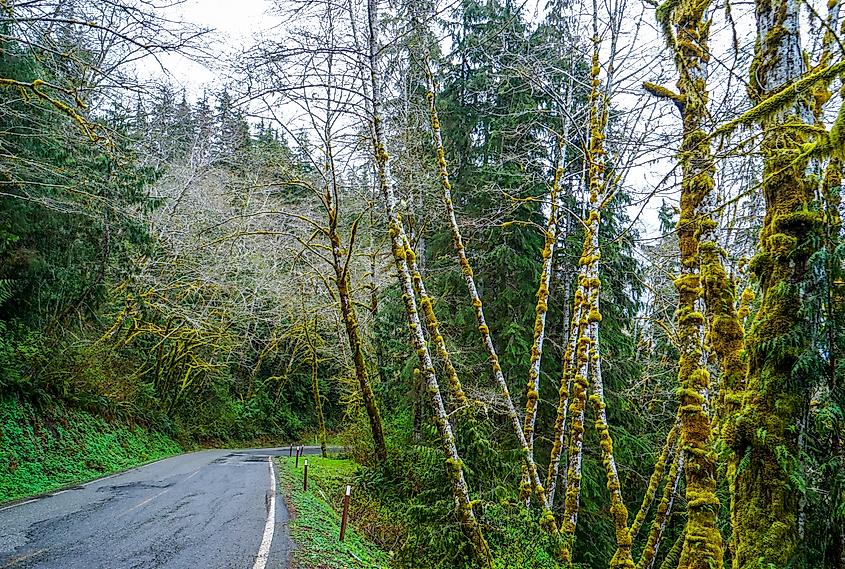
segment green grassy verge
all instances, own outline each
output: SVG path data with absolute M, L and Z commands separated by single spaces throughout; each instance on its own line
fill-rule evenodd
M 138 426 L 109 421 L 84 412 L 54 407 L 36 412 L 31 406 L 13 399 L 0 402 L 0 502 L 24 496 L 46 492 L 70 484 L 77 483 L 183 452 L 176 442 L 162 434 Z
M 294 465 L 294 459 L 286 457 L 277 458 L 279 480 L 291 518 L 290 525 L 292 536 L 298 545 L 292 556 L 291 567 L 295 569 L 324 569 L 383 568 L 391 567 L 389 556 L 369 541 L 359 536 L 350 522 L 343 542 L 339 542 L 342 504 L 341 500 L 347 483 L 351 482 L 358 467 L 352 460 L 326 459 L 315 456 L 308 456 L 309 466 L 309 483 L 307 492 L 302 489 L 304 459 L 300 458 L 298 470 Z

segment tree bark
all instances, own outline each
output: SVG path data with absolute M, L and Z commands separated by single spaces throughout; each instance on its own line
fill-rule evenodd
M 746 341 L 749 369 L 741 406 L 722 431 L 736 458 L 728 466 L 729 476 L 735 477 L 733 535 L 736 544 L 734 568 L 743 569 L 771 564 L 777 567 L 788 566 L 799 543 L 799 509 L 802 496 L 789 479 L 799 467 L 799 433 L 801 419 L 809 402 L 793 377 L 793 369 L 804 346 L 804 338 L 793 338 L 801 322 L 802 284 L 807 280 L 807 260 L 817 249 L 815 235 L 824 223 L 823 214 L 813 209 L 814 186 L 806 180 L 807 160 L 801 157 L 801 145 L 807 141 L 802 126 L 814 124 L 812 113 L 806 102 L 796 98 L 789 104 L 771 108 L 766 102 L 780 91 L 786 89 L 806 71 L 800 40 L 800 4 L 795 0 L 756 0 L 758 38 L 751 74 L 750 93 L 756 105 L 758 120 L 763 130 L 762 153 L 764 165 L 762 188 L 766 204 L 766 213 L 761 234 L 761 249 L 750 264 L 751 271 L 758 278 L 762 295 L 761 304 Z
M 452 492 L 456 502 L 456 511 L 464 532 L 471 544 L 478 561 L 485 567 L 492 567 L 493 561 L 488 546 L 473 512 L 468 489 L 464 476 L 463 465 L 458 453 L 452 431 L 441 395 L 432 360 L 426 344 L 417 308 L 413 285 L 408 266 L 404 230 L 396 208 L 396 200 L 394 195 L 381 113 L 379 74 L 377 64 L 378 43 L 377 0 L 367 0 L 369 36 L 368 56 L 370 77 L 373 145 L 378 181 L 384 198 L 389 227 L 390 240 L 412 339 L 420 364 L 420 370 L 425 380 L 433 411 L 433 418 L 439 433 L 446 458 L 446 470 L 452 486 Z

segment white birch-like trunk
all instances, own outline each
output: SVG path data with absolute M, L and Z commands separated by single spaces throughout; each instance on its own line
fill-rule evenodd
M 456 250 L 464 279 L 474 309 L 479 330 L 492 367 L 493 375 L 506 403 L 509 418 L 521 448 L 526 453 L 526 465 L 532 489 L 544 512 L 542 523 L 553 536 L 558 534 L 557 526 L 551 513 L 539 476 L 536 466 L 516 410 L 498 361 L 498 357 L 484 315 L 483 306 L 474 281 L 472 269 L 468 261 L 453 206 L 448 172 L 438 118 L 435 105 L 434 86 L 430 71 L 427 70 L 428 99 L 431 113 L 433 138 L 438 157 L 444 200 Z
M 460 458 L 456 446 L 453 434 L 439 388 L 433 363 L 425 341 L 416 303 L 413 284 L 406 259 L 404 230 L 396 208 L 396 203 L 386 146 L 386 139 L 380 111 L 380 91 L 377 64 L 378 39 L 377 26 L 377 0 L 368 0 L 369 54 L 373 143 L 379 182 L 385 202 L 392 249 L 413 342 L 420 364 L 420 370 L 426 383 L 435 421 L 446 458 L 446 468 L 452 487 L 452 492 L 456 502 L 457 514 L 479 560 L 484 566 L 492 566 L 492 558 L 473 512 Z

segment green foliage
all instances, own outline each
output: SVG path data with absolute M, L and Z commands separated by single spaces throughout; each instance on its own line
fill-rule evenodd
M 30 404 L 8 397 L 0 403 L 0 501 L 48 491 L 66 484 L 75 483 L 172 455 L 182 451 L 179 445 L 164 435 L 141 426 L 119 422 L 107 422 L 102 417 L 79 411 L 71 411 L 57 407 L 35 408 Z
M 351 566 L 358 566 L 363 563 L 371 567 L 384 568 L 390 565 L 388 556 L 359 534 L 359 530 L 355 526 L 355 514 L 349 517 L 354 521 L 348 526 L 344 542 L 339 542 L 341 498 L 346 484 L 352 481 L 357 465 L 351 461 L 309 456 L 309 491 L 302 490 L 303 460 L 299 461 L 299 469 L 295 468 L 293 459 L 285 457 L 277 459 L 279 479 L 292 520 L 290 526 L 292 536 L 298 545 L 291 558 L 291 566 L 295 568 L 322 567 L 329 569 L 344 569 Z M 355 511 L 359 497 L 356 489 L 353 494 L 351 511 Z
M 785 448 L 776 448 L 776 457 L 787 477 L 791 488 L 806 498 L 806 533 L 816 537 L 799 547 L 793 562 L 794 567 L 828 567 L 843 550 L 841 528 L 845 522 L 845 458 L 842 441 L 845 425 L 845 396 L 841 384 L 845 366 L 842 356 L 845 351 L 845 304 L 845 247 L 842 243 L 842 228 L 838 210 L 840 187 L 826 188 L 823 205 L 826 224 L 819 234 L 810 237 L 808 246 L 815 250 L 807 262 L 807 279 L 800 284 L 801 305 L 799 322 L 792 334 L 779 339 L 781 351 L 798 356 L 789 379 L 790 388 L 806 395 L 809 405 L 804 412 L 806 424 L 798 425 L 804 445 L 798 450 L 800 456 L 795 456 Z M 808 488 L 826 488 L 825 492 L 812 491 Z

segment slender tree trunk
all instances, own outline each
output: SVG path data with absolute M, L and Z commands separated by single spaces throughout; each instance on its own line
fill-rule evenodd
M 370 78 L 373 144 L 379 184 L 384 198 L 389 225 L 390 240 L 414 347 L 418 356 L 421 373 L 425 379 L 434 414 L 434 421 L 438 429 L 446 458 L 446 470 L 451 483 L 458 517 L 478 559 L 484 566 L 492 567 L 493 562 L 488 546 L 473 512 L 462 464 L 443 403 L 432 360 L 426 344 L 417 308 L 413 285 L 408 265 L 403 226 L 396 210 L 396 201 L 394 195 L 381 113 L 379 74 L 377 64 L 378 43 L 377 0 L 368 0 L 369 49 L 368 53 Z
M 662 499 L 658 506 L 645 546 L 636 567 L 638 569 L 652 569 L 672 511 L 674 499 L 677 495 L 678 486 L 684 467 L 685 452 L 679 451 L 666 478 Z M 680 541 L 680 546 L 677 552 L 676 563 L 680 557 L 685 539 Z M 666 558 L 672 556 L 671 551 Z M 676 564 L 672 564 L 672 568 L 676 567 Z
M 315 315 L 314 324 L 314 339 L 308 331 L 308 325 L 306 321 L 305 326 L 306 341 L 308 344 L 311 357 L 312 371 L 312 388 L 314 397 L 316 414 L 318 418 L 319 438 L 321 446 L 321 453 L 324 458 L 328 457 L 327 451 L 326 432 L 325 424 L 318 378 L 318 359 L 316 342 L 317 328 L 317 318 Z
M 677 567 L 685 538 L 685 534 L 681 533 L 664 559 L 660 566 L 660 569 L 674 569 Z
M 420 272 L 417 265 L 415 252 L 413 252 L 407 239 L 404 239 L 405 256 L 408 264 L 415 290 L 419 296 L 427 328 L 429 332 L 430 343 L 434 345 L 439 358 L 443 364 L 449 383 L 456 410 L 467 410 L 470 405 L 464 393 L 456 371 L 453 365 L 444 340 L 439 328 L 439 324 L 433 311 L 433 298 L 428 295 Z
M 632 540 L 636 538 L 644 523 L 649 510 L 656 494 L 658 487 L 666 472 L 666 468 L 669 463 L 669 459 L 678 452 L 677 448 L 677 444 L 680 433 L 680 425 L 676 424 L 669 432 L 666 443 L 656 463 L 652 474 L 640 508 L 631 526 L 630 532 Z
M 560 184 L 564 170 L 564 158 L 566 139 L 564 134 L 559 140 L 557 161 L 554 180 L 550 192 L 550 211 L 544 236 L 544 247 L 542 251 L 543 262 L 538 289 L 535 311 L 534 336 L 531 351 L 527 392 L 526 410 L 523 429 L 528 448 L 527 452 L 533 460 L 534 437 L 540 386 L 540 374 L 548 308 L 549 289 L 553 264 L 554 247 L 557 241 L 558 204 L 560 189 Z M 523 487 L 531 488 L 527 464 L 524 465 Z M 529 491 L 522 496 L 527 506 L 529 505 L 531 492 Z
M 571 403 L 569 409 L 570 419 L 570 435 L 567 470 L 567 483 L 561 532 L 570 548 L 577 526 L 580 501 L 584 431 L 584 421 L 587 398 L 589 355 L 589 339 L 585 333 L 588 321 L 592 283 L 586 269 L 586 262 L 592 258 L 592 233 L 598 230 L 598 216 L 591 215 L 587 220 L 585 242 L 579 264 L 582 268 L 574 300 L 573 315 L 578 318 L 578 329 L 573 332 L 575 337 L 574 344 Z
M 541 484 L 537 468 L 527 442 L 498 360 L 497 354 L 484 316 L 483 305 L 474 282 L 473 272 L 465 253 L 465 249 L 457 222 L 451 197 L 451 188 L 435 102 L 434 85 L 430 70 L 426 70 L 428 92 L 427 96 L 431 116 L 433 136 L 438 157 L 444 200 L 455 246 L 465 283 L 469 292 L 484 346 L 488 354 L 494 377 L 501 391 L 507 405 L 509 418 L 521 448 L 526 454 L 526 465 L 529 476 L 529 482 L 536 498 L 539 502 L 543 511 L 541 524 L 553 536 L 558 536 L 558 529 L 546 498 L 545 491 Z
M 564 353 L 562 375 L 559 391 L 559 403 L 557 409 L 555 425 L 555 432 L 546 482 L 547 492 L 547 499 L 550 507 L 554 506 L 557 483 L 557 479 L 560 474 L 560 461 L 563 454 L 566 431 L 567 410 L 573 378 L 574 360 L 579 328 L 578 321 L 582 316 L 573 309 L 573 314 L 566 351 Z M 564 495 L 567 490 L 564 486 Z
M 349 277 L 340 254 L 340 243 L 336 235 L 332 240 L 332 246 L 336 275 L 335 277 L 341 314 L 343 319 L 349 343 L 352 359 L 372 433 L 376 457 L 378 461 L 384 461 L 387 457 L 386 445 L 380 413 L 372 387 L 364 358 L 363 343 L 355 310 L 349 290 Z
M 546 480 L 547 500 L 550 508 L 554 507 L 557 482 L 560 472 L 560 461 L 563 454 L 566 429 L 567 408 L 569 401 L 572 378 L 573 359 L 576 347 L 579 316 L 573 307 L 566 350 L 563 355 L 561 382 L 558 392 L 559 398 L 556 414 L 554 438 Z M 570 123 L 567 118 L 563 117 L 563 132 L 559 140 L 554 183 L 558 189 L 555 193 L 559 196 L 561 180 L 565 170 L 566 162 L 566 152 Z M 571 59 L 570 78 L 567 90 L 566 106 L 568 110 L 572 105 L 574 60 Z M 564 296 L 565 308 L 568 308 L 568 295 L 571 284 L 571 278 L 566 278 L 565 292 Z M 569 319 L 569 314 L 564 315 L 563 323 Z M 556 239 L 560 237 L 558 232 Z
M 587 321 L 588 370 L 592 392 L 590 399 L 593 409 L 603 465 L 605 469 L 611 505 L 610 511 L 614 517 L 617 550 L 610 563 L 610 568 L 621 567 L 633 569 L 632 542 L 628 526 L 628 512 L 623 499 L 614 453 L 612 438 L 607 420 L 602 374 L 599 329 L 602 318 L 600 311 L 600 294 L 599 261 L 601 257 L 599 242 L 600 216 L 610 198 L 605 177 L 605 161 L 604 138 L 608 113 L 606 96 L 599 93 L 599 42 L 596 17 L 594 15 L 594 49 L 592 61 L 591 126 L 590 145 L 588 150 L 590 201 L 594 205 L 589 218 L 595 218 L 595 230 L 589 234 L 591 256 L 585 262 L 588 278 L 585 289 L 589 288 L 586 307 Z M 594 14 L 598 11 L 594 0 Z

